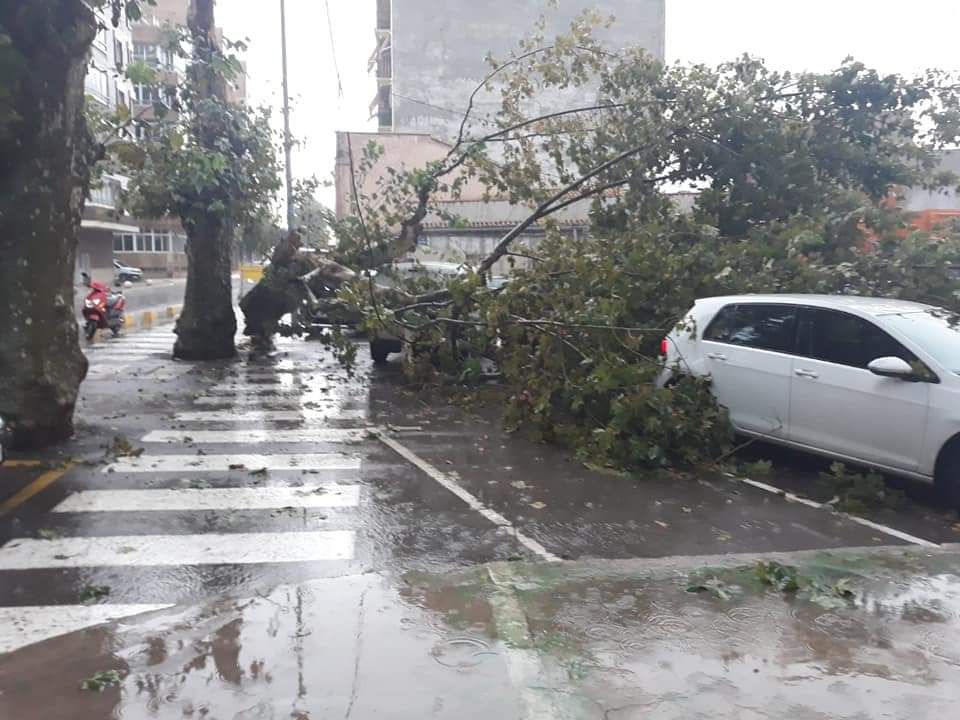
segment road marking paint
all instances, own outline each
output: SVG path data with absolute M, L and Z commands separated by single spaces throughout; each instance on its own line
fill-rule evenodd
M 124 373 L 129 368 L 134 366 L 134 362 L 129 364 L 122 364 L 118 365 L 114 364 L 91 364 L 88 369 L 87 378 L 89 378 L 104 375 Z
M 548 551 L 544 546 L 518 529 L 504 516 L 485 505 L 477 498 L 447 475 L 419 456 L 383 431 L 378 431 L 377 435 L 384 444 L 403 458 L 417 467 L 492 523 L 509 531 L 519 543 L 544 560 L 551 562 L 558 562 L 562 559 Z
M 42 474 L 21 490 L 0 504 L 0 517 L 14 510 L 45 489 L 61 478 L 73 465 L 69 463 L 62 467 L 50 470 Z
M 305 428 L 301 429 L 267 430 L 261 429 L 237 430 L 160 430 L 152 431 L 143 436 L 142 442 L 149 443 L 175 442 L 179 443 L 192 442 L 196 444 L 245 444 L 317 442 L 336 443 L 361 441 L 367 437 L 367 431 L 363 430 L 336 428 L 327 428 L 317 429 Z
M 194 403 L 200 405 L 220 405 L 251 406 L 267 408 L 294 407 L 309 407 L 313 405 L 325 405 L 336 406 L 340 405 L 349 398 L 344 394 L 333 396 L 326 394 L 320 396 L 288 393 L 284 395 L 268 396 L 257 394 L 253 396 L 236 395 L 200 396 L 195 399 Z
M 132 348 L 164 346 L 172 346 L 176 340 L 176 336 L 171 333 L 167 336 L 161 337 L 149 337 L 145 335 L 137 335 L 136 337 L 124 338 L 117 338 L 105 341 L 101 343 L 90 346 L 91 350 L 102 351 L 110 349 L 123 347 Z
M 134 615 L 170 608 L 173 604 L 98 604 L 94 605 L 68 605 L 0 607 L 0 654 L 5 653 L 58 636 Z
M 76 492 L 54 508 L 53 513 L 224 510 L 261 510 L 281 508 L 337 508 L 356 507 L 359 503 L 360 488 L 356 485 L 306 484 L 298 487 L 256 487 L 195 489 L 191 488 L 121 490 L 95 490 Z
M 300 393 L 304 390 L 302 386 L 290 384 L 264 383 L 262 384 L 221 384 L 213 386 L 205 391 L 209 394 L 236 395 L 276 395 L 281 396 L 295 392 Z
M 509 568 L 504 570 L 505 578 L 501 579 L 492 566 L 485 568 L 494 588 L 488 599 L 498 637 L 502 640 L 504 647 L 504 658 L 509 678 L 519 695 L 521 703 L 520 720 L 552 720 L 563 717 L 573 717 L 577 714 L 572 707 L 562 707 L 564 696 L 553 691 L 552 687 L 565 687 L 569 681 L 561 669 L 545 667 L 541 657 L 534 649 L 534 640 L 530 632 L 528 620 L 515 586 L 516 580 Z
M 104 536 L 58 538 L 50 540 L 29 538 L 13 540 L 0 548 L 0 570 L 25 570 L 45 568 L 107 567 L 286 563 L 353 559 L 354 551 L 354 531 L 305 531 L 303 532 Z
M 273 422 L 292 422 L 301 421 L 306 422 L 330 419 L 364 419 L 368 413 L 362 409 L 345 410 L 337 407 L 331 407 L 325 410 L 312 409 L 260 410 L 241 411 L 227 410 L 216 410 L 184 412 L 175 414 L 175 422 L 200 422 L 204 423 L 227 422 L 250 422 L 254 423 Z
M 782 497 L 788 501 L 802 504 L 817 509 L 825 509 L 831 512 L 836 512 L 832 506 L 814 501 L 810 499 L 787 492 L 775 486 L 747 478 L 727 474 L 728 477 L 736 482 L 754 487 Z M 928 547 L 939 547 L 939 544 L 909 534 L 882 524 L 874 522 L 864 518 L 846 513 L 837 512 L 837 514 L 853 522 L 870 528 L 877 531 L 913 544 Z
M 145 455 L 120 458 L 103 468 L 102 472 L 135 473 L 170 472 L 226 472 L 232 464 L 235 470 L 246 471 L 264 469 L 273 471 L 332 470 L 358 470 L 361 465 L 360 458 L 339 453 L 324 453 L 320 454 L 276 454 L 266 455 L 244 454 L 216 455 Z
M 19 460 L 8 460 L 4 463 L 4 467 L 19 468 L 26 468 L 42 466 L 46 464 L 46 461 L 21 459 Z
M 164 351 L 160 350 L 126 350 L 112 349 L 108 351 L 99 352 L 87 355 L 89 360 L 98 362 L 113 359 L 123 360 L 128 361 L 133 358 L 148 359 L 172 359 L 172 345 L 168 350 Z

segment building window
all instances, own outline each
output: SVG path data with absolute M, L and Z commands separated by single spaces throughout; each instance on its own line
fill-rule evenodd
M 123 71 L 125 66 L 124 49 L 124 45 L 119 39 L 115 39 L 114 44 L 114 61 L 118 71 Z
M 152 85 L 138 84 L 134 84 L 134 93 L 137 105 L 152 105 L 159 97 L 158 89 Z
M 173 235 L 170 230 L 147 230 L 140 233 L 118 233 L 114 235 L 113 247 L 116 253 L 125 253 L 133 252 L 142 253 L 169 253 L 171 250 Z
M 102 27 L 98 30 L 93 43 L 94 47 L 101 50 L 105 53 L 107 49 L 107 32 L 106 28 Z
M 159 66 L 159 48 L 156 44 L 134 43 L 133 54 L 135 61 L 144 63 L 152 67 Z
M 85 87 L 87 92 L 93 95 L 98 99 L 104 102 L 109 102 L 109 84 L 108 75 L 106 71 L 99 68 L 95 65 L 91 64 L 88 68 L 85 80 Z
M 130 233 L 118 233 L 114 235 L 114 251 L 119 253 L 128 252 L 134 252 L 136 234 Z
M 174 52 L 169 48 L 160 46 L 155 44 L 139 43 L 134 43 L 133 56 L 135 61 L 142 62 L 149 66 L 154 68 L 161 67 L 172 70 L 174 62 Z
M 392 128 L 393 122 L 391 96 L 392 89 L 390 85 L 384 85 L 379 88 L 378 93 L 378 120 L 380 128 L 385 129 Z

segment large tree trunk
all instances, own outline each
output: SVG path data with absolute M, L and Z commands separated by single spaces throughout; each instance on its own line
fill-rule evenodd
M 235 341 L 236 323 L 231 290 L 231 259 L 233 240 L 233 227 L 229 215 L 222 215 L 200 208 L 194 216 L 182 218 L 187 234 L 188 273 L 183 310 L 175 328 L 178 338 L 174 347 L 174 356 L 181 359 L 206 360 L 229 358 L 236 354 Z M 199 100 L 197 116 L 193 120 L 195 137 L 202 146 L 214 149 L 222 138 L 222 133 L 215 118 L 208 118 L 202 106 L 202 100 L 212 99 L 220 103 L 226 102 L 226 81 L 211 66 L 216 40 L 214 20 L 214 0 L 191 0 L 189 22 L 195 58 L 187 75 Z
M 207 220 L 205 224 L 188 226 L 186 250 L 188 261 L 188 270 L 183 309 L 176 327 L 177 338 L 174 348 L 174 357 L 193 360 L 211 360 L 229 358 L 235 355 L 236 316 L 233 307 L 231 276 L 231 260 L 232 230 L 226 223 Z
M 0 79 L 0 85 L 12 93 L 0 109 L 0 413 L 12 426 L 17 447 L 42 446 L 68 438 L 73 432 L 73 413 L 80 383 L 87 372 L 87 362 L 79 347 L 77 320 L 73 308 L 74 266 L 80 221 L 96 151 L 83 117 L 84 81 L 89 48 L 96 34 L 92 11 L 80 0 L 0 0 L 0 24 L 9 36 L 13 52 L 21 61 L 21 71 Z

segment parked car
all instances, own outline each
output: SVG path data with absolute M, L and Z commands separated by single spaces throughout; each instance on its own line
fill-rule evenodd
M 793 295 L 751 295 L 699 299 L 686 317 L 662 343 L 667 366 L 658 382 L 667 386 L 678 372 L 711 377 L 716 400 L 728 409 L 732 423 L 739 433 L 898 475 L 934 482 L 951 501 L 960 502 L 960 316 L 942 309 L 901 300 L 847 296 Z
M 117 260 L 113 259 L 115 283 L 119 285 L 126 281 L 136 282 L 143 279 L 143 270 L 139 268 L 124 265 Z
M 420 284 L 435 284 L 438 288 L 451 278 L 466 274 L 467 270 L 463 265 L 449 262 L 436 262 L 400 261 L 380 268 L 377 272 L 375 283 L 386 288 L 406 284 L 411 281 L 420 281 Z M 400 338 L 381 329 L 370 336 L 370 350 L 372 359 L 379 364 L 386 362 L 390 354 L 401 352 L 403 344 Z

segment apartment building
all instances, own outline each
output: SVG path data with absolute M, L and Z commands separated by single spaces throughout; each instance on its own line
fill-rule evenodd
M 121 175 L 107 173 L 93 183 L 86 203 L 81 223 L 75 275 L 78 283 L 81 271 L 89 273 L 99 280 L 108 280 L 112 276 L 113 238 L 115 233 L 135 234 L 140 231 L 135 219 L 119 211 L 120 194 L 129 179 Z M 113 27 L 108 10 L 100 9 L 95 12 L 101 26 L 92 45 L 91 54 L 85 81 L 85 94 L 89 102 L 98 110 L 106 115 L 114 115 L 120 107 L 130 107 L 134 87 L 124 75 L 132 57 L 132 28 L 124 18 L 117 27 Z

